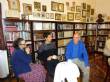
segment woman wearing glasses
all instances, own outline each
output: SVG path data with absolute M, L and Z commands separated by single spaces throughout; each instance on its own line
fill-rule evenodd
M 31 60 L 31 55 L 27 55 L 29 54 L 29 49 L 27 49 L 25 50 L 26 47 L 25 40 L 21 38 L 19 38 L 15 40 L 13 44 L 13 45 L 15 49 L 13 53 L 11 58 L 12 66 L 14 72 L 16 77 L 24 78 L 22 79 L 26 81 L 24 82 L 45 82 L 46 73 L 44 67 L 42 65 L 38 64 L 33 64 L 31 63 L 32 59 Z

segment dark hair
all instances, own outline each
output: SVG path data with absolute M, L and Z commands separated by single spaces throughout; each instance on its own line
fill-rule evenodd
M 102 14 L 98 14 L 98 18 L 102 18 L 103 17 Z
M 18 47 L 19 49 L 19 46 L 20 42 L 24 40 L 23 38 L 17 38 L 13 43 L 13 47 L 17 49 Z
M 47 38 L 49 34 L 50 36 L 51 34 L 51 32 L 44 32 L 43 35 L 44 38 Z

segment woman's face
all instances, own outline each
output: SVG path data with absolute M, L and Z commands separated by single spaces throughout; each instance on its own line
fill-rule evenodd
M 52 40 L 52 35 L 48 35 L 47 38 L 45 38 L 47 42 L 51 42 Z
M 19 45 L 19 48 L 24 49 L 26 46 L 25 40 L 22 40 Z

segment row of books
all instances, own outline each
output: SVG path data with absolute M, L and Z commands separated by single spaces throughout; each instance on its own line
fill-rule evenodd
M 57 30 L 68 30 L 71 29 L 69 30 L 73 29 L 73 25 L 71 24 L 58 24 L 57 26 Z
M 5 31 L 24 31 L 22 30 L 26 31 L 30 31 L 30 24 L 28 22 L 22 23 L 18 22 L 16 23 L 12 23 L 11 21 L 11 25 L 9 22 L 8 24 L 6 23 L 5 27 Z
M 84 24 L 75 24 L 75 29 L 86 29 L 86 25 Z
M 94 30 L 90 31 L 91 30 L 87 31 L 87 35 L 96 35 L 96 31 L 95 30 L 93 31 Z
M 98 31 L 98 35 L 106 35 L 110 34 L 110 31 L 108 30 L 100 30 L 102 31 Z
M 62 32 L 58 32 L 58 38 L 63 38 L 72 37 L 73 35 L 73 31 L 64 31 Z
M 72 39 L 61 39 L 63 40 L 58 40 L 58 47 L 66 46 L 70 41 Z
M 21 38 L 25 39 L 26 40 L 30 40 L 30 33 L 26 32 L 6 32 L 5 35 L 6 41 L 14 41 L 15 39 L 20 37 Z
M 34 23 L 33 24 L 33 30 L 55 30 L 55 23 L 44 23 L 40 22 L 36 22 Z

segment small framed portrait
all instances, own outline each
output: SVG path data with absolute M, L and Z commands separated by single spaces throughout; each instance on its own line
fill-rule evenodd
M 23 3 L 23 13 L 26 15 L 31 15 L 32 13 L 32 5 L 31 4 Z
M 86 17 L 87 13 L 87 11 L 86 10 L 82 10 L 82 17 Z
M 34 2 L 34 10 L 37 11 L 41 11 L 41 3 L 39 2 Z
M 76 12 L 81 12 L 81 6 L 76 6 Z
M 74 21 L 74 13 L 70 12 L 68 12 L 67 15 L 67 20 L 70 21 Z
M 61 14 L 57 13 L 55 13 L 55 20 L 61 20 Z
M 66 1 L 66 6 L 69 7 L 70 6 L 68 1 L 67 3 Z
M 85 10 L 86 10 L 86 3 L 82 3 L 82 9 Z
M 75 12 L 75 7 L 71 7 L 71 11 L 74 12 Z
M 49 17 L 50 15 L 50 19 L 54 19 L 55 17 L 54 18 L 54 13 L 50 13 Z
M 81 13 L 75 13 L 75 20 L 81 20 Z
M 90 17 L 90 12 L 87 12 L 87 17 Z
M 87 5 L 87 12 L 90 12 L 91 8 L 91 5 Z
M 60 12 L 64 12 L 64 4 L 62 3 L 58 3 L 58 11 Z
M 75 2 L 72 2 L 72 7 L 75 7 Z
M 91 9 L 91 15 L 94 15 L 94 9 Z
M 47 6 L 46 5 L 42 5 L 42 11 L 45 12 L 47 11 Z
M 20 4 L 19 0 L 7 0 L 8 2 L 9 11 L 10 10 L 16 10 L 20 12 Z
M 51 10 L 54 11 L 58 11 L 58 3 L 53 1 L 51 1 Z
M 45 12 L 41 12 L 41 16 L 42 18 L 46 18 L 46 13 Z

